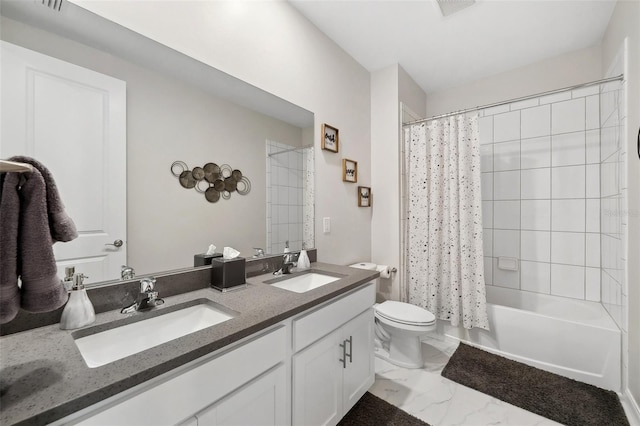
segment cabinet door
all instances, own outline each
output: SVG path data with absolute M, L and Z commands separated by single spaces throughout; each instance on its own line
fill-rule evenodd
M 343 372 L 343 390 L 344 404 L 343 408 L 345 413 L 356 403 L 373 384 L 375 377 L 374 357 L 373 346 L 373 333 L 374 319 L 373 310 L 369 309 L 344 325 L 342 329 L 342 337 L 346 342 L 346 352 L 352 356 L 347 358 L 347 365 Z
M 305 349 L 293 357 L 293 425 L 335 425 L 343 415 L 342 400 L 342 378 L 343 364 L 340 360 L 343 353 L 342 348 L 338 345 L 342 344 L 341 330 L 336 330 Z
M 197 414 L 197 426 L 212 426 L 216 425 L 235 426 L 281 426 L 289 423 L 287 419 L 286 382 L 286 370 L 284 366 L 280 366 L 268 372 L 244 386 L 226 398 Z

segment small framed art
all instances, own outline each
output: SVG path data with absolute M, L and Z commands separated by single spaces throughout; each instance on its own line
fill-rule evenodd
M 339 150 L 339 130 L 325 123 L 322 127 L 322 142 L 321 147 L 322 149 L 337 153 Z
M 358 206 L 361 207 L 371 207 L 372 203 L 372 199 L 371 188 L 369 187 L 359 186 L 358 189 Z
M 342 164 L 343 162 L 343 176 L 342 178 L 344 182 L 349 182 L 353 183 L 357 182 L 357 162 L 352 160 L 347 159 L 343 159 Z

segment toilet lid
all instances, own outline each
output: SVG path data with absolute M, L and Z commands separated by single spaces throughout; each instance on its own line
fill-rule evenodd
M 417 306 L 406 303 L 395 301 L 386 301 L 375 306 L 375 310 L 379 315 L 392 321 L 414 325 L 427 325 L 435 322 L 435 316 L 427 310 Z

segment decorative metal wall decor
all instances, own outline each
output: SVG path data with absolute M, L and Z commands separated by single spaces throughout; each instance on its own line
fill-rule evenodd
M 220 198 L 226 199 L 230 199 L 232 192 L 236 192 L 241 195 L 245 195 L 249 193 L 251 188 L 251 184 L 248 178 L 242 174 L 240 170 L 234 169 L 227 164 L 218 165 L 215 163 L 207 163 L 202 167 L 195 167 L 190 170 L 185 162 L 181 161 L 176 161 L 172 163 L 170 170 L 172 174 L 177 177 L 181 185 L 185 188 L 189 189 L 194 188 L 198 193 L 203 193 L 207 201 L 213 203 L 217 202 Z

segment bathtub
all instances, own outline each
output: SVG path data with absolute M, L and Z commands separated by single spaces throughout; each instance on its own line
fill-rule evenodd
M 460 327 L 453 327 L 447 322 L 439 321 L 438 332 L 499 355 L 551 372 L 602 388 L 619 392 L 621 387 L 621 332 L 600 303 L 584 301 L 487 285 L 487 307 L 491 331 L 478 329 L 466 330 Z

